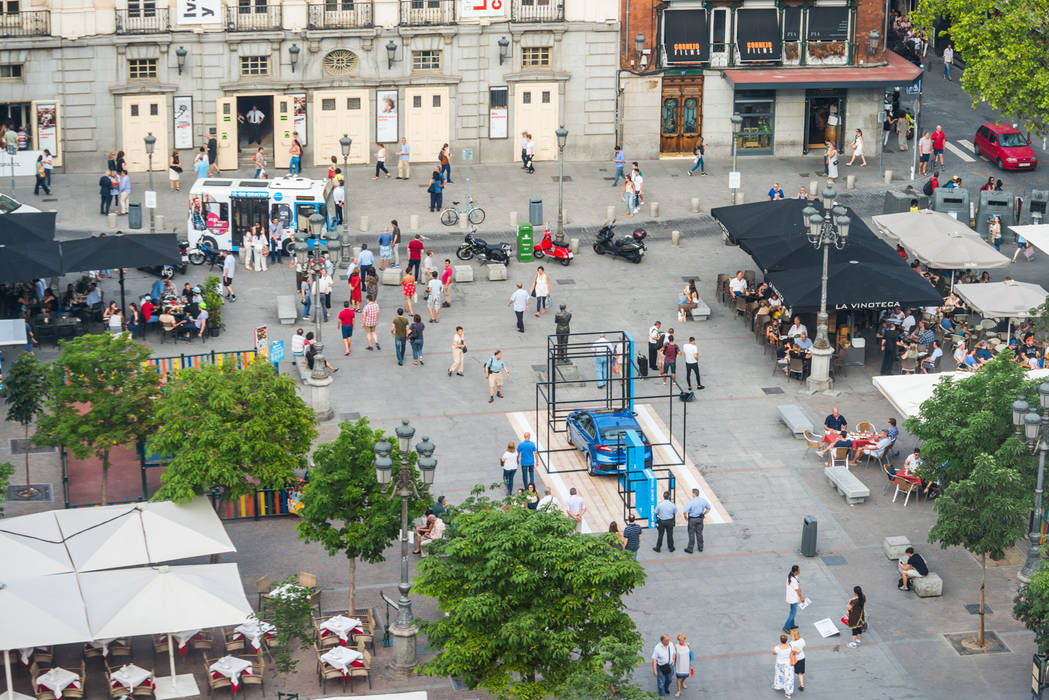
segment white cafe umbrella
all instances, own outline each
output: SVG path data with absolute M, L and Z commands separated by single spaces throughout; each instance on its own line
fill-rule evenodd
M 1007 330 L 1007 339 L 1011 337 L 1011 321 L 1015 318 L 1025 319 L 1030 317 L 1030 311 L 1045 302 L 1049 293 L 1040 285 L 1012 280 L 1005 280 L 997 283 L 976 283 L 955 285 L 955 292 L 972 308 L 985 317 L 1010 319 Z
M 17 578 L 28 578 L 73 572 L 73 568 L 53 513 L 49 511 L 0 520 L 0 560 L 3 564 L 4 572 L 0 575 L 6 580 Z
M 86 572 L 79 575 L 80 585 L 93 637 L 98 639 L 163 633 L 168 635 L 169 656 L 171 677 L 157 679 L 158 698 L 182 697 L 198 693 L 192 675 L 176 676 L 172 634 L 179 631 L 241 624 L 252 613 L 236 564 L 144 567 L 111 571 Z

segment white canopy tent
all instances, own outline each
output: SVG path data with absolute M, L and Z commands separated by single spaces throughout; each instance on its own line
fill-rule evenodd
M 956 284 L 954 288 L 955 293 L 973 309 L 985 317 L 1010 319 L 1010 327 L 1007 337 L 1011 337 L 1011 319 L 1024 319 L 1030 317 L 1032 309 L 1044 303 L 1049 293 L 1039 285 L 1011 280 L 995 283 Z
M 963 372 L 944 372 L 937 374 L 890 375 L 873 377 L 873 384 L 902 417 L 912 417 L 918 415 L 922 403 L 931 397 L 936 384 L 945 379 L 952 380 L 970 378 L 973 373 Z M 1028 378 L 1040 378 L 1049 376 L 1049 370 L 1032 370 L 1027 373 Z
M 1008 226 L 1013 232 L 1023 237 L 1033 245 L 1044 252 L 1049 253 L 1049 224 L 1032 224 L 1030 225 L 1018 225 Z
M 875 234 L 892 246 L 902 245 L 908 253 L 930 267 L 947 270 L 1001 268 L 1009 265 L 1010 260 L 984 241 L 970 228 L 950 215 L 929 210 L 873 216 Z
M 4 563 L 2 576 L 5 581 L 67 573 L 74 571 L 53 511 L 48 511 L 0 520 L 0 562 Z

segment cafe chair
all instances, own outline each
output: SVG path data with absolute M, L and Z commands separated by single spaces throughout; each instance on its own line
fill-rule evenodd
M 205 630 L 200 632 L 191 639 L 189 643 L 190 648 L 194 650 L 201 650 L 206 653 L 211 651 L 214 643 L 213 635 L 210 630 Z
M 152 636 L 152 641 L 155 657 L 160 656 L 166 656 L 169 652 L 169 638 L 167 634 L 157 634 Z
M 322 650 L 316 648 L 317 670 L 318 679 L 322 686 L 322 694 L 326 694 L 326 684 L 328 680 L 336 680 L 342 682 L 344 690 L 346 685 L 346 678 L 340 670 L 329 665 L 321 658 Z
M 363 645 L 358 645 L 358 651 L 364 655 L 361 661 L 364 667 L 349 666 L 349 675 L 348 679 L 351 694 L 353 691 L 353 683 L 355 678 L 365 678 L 368 682 L 369 689 L 373 688 L 370 675 L 371 659 L 371 655 L 363 647 Z
M 144 681 L 135 687 L 132 691 L 132 697 L 154 697 L 155 676 L 151 671 L 149 677 Z
M 85 643 L 83 646 L 83 658 L 86 659 L 100 658 L 104 656 L 103 655 L 101 650 L 89 644 Z
M 130 696 L 130 692 L 128 688 L 117 682 L 112 679 L 111 672 L 107 665 L 105 672 L 106 681 L 110 696 L 114 700 Z
M 230 655 L 234 652 L 245 650 L 249 642 L 244 636 L 232 630 L 223 629 L 223 633 L 224 649 L 226 654 Z
M 721 273 L 717 276 L 715 288 L 715 297 L 724 304 L 726 301 L 726 294 L 728 290 L 727 283 L 728 285 L 729 275 L 725 273 Z
M 68 698 L 71 700 L 81 700 L 84 696 L 84 692 L 86 676 L 86 662 L 81 659 L 78 682 L 77 683 L 79 687 L 67 686 L 62 692 L 63 698 Z
M 334 633 L 325 634 L 326 630 L 320 626 L 329 617 L 313 617 L 313 623 L 316 634 L 316 643 L 317 647 L 324 651 L 333 647 L 340 645 L 341 641 L 339 637 Z
M 756 287 L 756 271 L 749 269 L 744 271 L 744 279 L 747 283 L 747 288 L 751 290 Z
M 807 447 L 811 449 L 815 452 L 823 447 L 823 441 L 809 432 L 808 429 L 804 429 L 803 434 Z
M 132 651 L 130 642 L 126 645 L 122 645 L 114 642 L 108 645 L 109 658 L 110 660 L 121 659 L 128 661 L 130 661 L 132 655 Z
M 36 689 L 35 696 L 37 700 L 55 700 L 55 696 L 53 692 L 47 688 L 39 689 L 39 686 L 36 686 L 34 681 L 35 691 Z
M 264 597 L 267 597 L 271 589 L 271 582 L 269 576 L 261 576 L 256 581 L 256 588 L 258 599 L 258 603 L 257 607 L 261 610 L 261 602 Z
M 858 432 L 864 433 L 874 433 L 875 431 L 874 427 L 872 423 L 868 421 L 861 421 L 857 427 Z
M 312 590 L 317 587 L 317 578 L 315 574 L 304 572 L 300 572 L 298 575 L 298 585 Z
M 839 371 L 840 371 L 842 376 L 847 376 L 846 353 L 846 348 L 839 348 L 831 358 L 830 371 L 831 377 L 836 379 Z
M 789 362 L 788 373 L 788 378 L 793 375 L 797 374 L 799 381 L 804 379 L 804 362 L 803 358 L 797 357 L 791 357 Z
M 205 675 L 209 685 L 208 690 L 210 695 L 214 694 L 214 691 L 229 688 L 232 696 L 232 683 L 229 678 L 220 674 L 216 674 L 212 672 L 210 667 L 216 660 L 204 655 L 204 659 L 203 663 Z
M 901 374 L 914 374 L 917 368 L 917 358 L 907 357 L 902 359 L 900 364 Z
M 265 662 L 261 653 L 256 655 L 245 655 L 239 657 L 252 662 L 251 673 L 244 672 L 240 678 L 240 686 L 257 685 L 260 689 L 260 696 L 264 695 L 264 684 Z
M 886 482 L 883 491 L 883 495 L 887 494 L 889 490 L 893 488 L 895 479 L 894 474 L 889 471 L 890 465 L 886 463 L 882 465 L 882 471 L 886 478 Z
M 902 492 L 906 494 L 904 502 L 904 507 L 906 507 L 911 493 L 917 490 L 920 492 L 920 484 L 912 477 L 907 477 L 902 474 L 897 474 L 894 480 L 895 488 L 893 499 L 893 503 L 895 503 L 897 495 Z
M 847 447 L 838 447 L 832 448 L 831 455 L 831 467 L 841 466 L 842 467 L 848 468 L 849 448 Z
M 32 662 L 45 667 L 49 667 L 53 664 L 54 646 L 49 646 L 44 649 L 37 648 L 32 652 L 31 657 Z
M 746 322 L 747 316 L 747 301 L 742 297 L 734 297 L 735 301 L 735 312 L 736 316 L 742 317 Z
M 37 677 L 43 674 L 50 670 L 50 664 L 42 666 L 35 661 L 31 663 L 29 671 L 31 680 L 34 688 L 38 687 Z

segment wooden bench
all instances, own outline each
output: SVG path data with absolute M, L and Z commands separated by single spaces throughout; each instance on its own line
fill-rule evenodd
M 278 295 L 276 299 L 277 303 L 277 311 L 281 325 L 293 325 L 298 318 L 297 304 L 293 295 Z
M 869 488 L 845 467 L 825 467 L 824 472 L 830 484 L 834 486 L 850 505 L 863 502 L 870 494 Z
M 780 419 L 791 431 L 796 437 L 803 436 L 805 431 L 813 432 L 814 428 L 813 424 L 798 406 L 790 404 L 777 406 L 777 412 Z

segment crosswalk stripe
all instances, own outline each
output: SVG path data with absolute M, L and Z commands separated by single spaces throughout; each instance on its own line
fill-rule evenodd
M 971 149 L 971 143 L 970 146 L 970 152 L 966 152 L 949 142 L 945 142 L 945 146 L 950 152 L 958 157 L 965 162 L 974 162 L 975 158 L 970 155 Z

